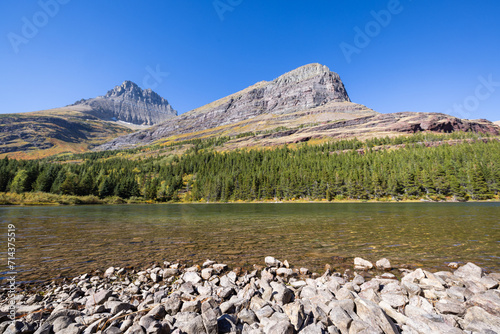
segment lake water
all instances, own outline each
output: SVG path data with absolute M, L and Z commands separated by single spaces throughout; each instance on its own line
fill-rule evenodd
M 271 204 L 189 204 L 33 207 L 0 207 L 0 219 L 3 237 L 0 241 L 2 272 L 7 265 L 6 240 L 7 224 L 15 224 L 17 231 L 17 249 L 18 281 L 50 280 L 59 275 L 74 276 L 96 269 L 104 270 L 111 265 L 144 267 L 155 261 L 182 261 L 199 264 L 208 258 L 236 267 L 249 267 L 253 264 L 263 264 L 265 256 L 270 255 L 282 260 L 287 259 L 293 266 L 304 266 L 322 273 L 325 264 L 332 264 L 336 269 L 351 265 L 354 257 L 358 256 L 374 261 L 386 256 L 395 265 L 443 269 L 449 261 L 473 262 L 489 270 L 500 271 L 500 203 L 379 203 L 340 204 L 326 203 Z

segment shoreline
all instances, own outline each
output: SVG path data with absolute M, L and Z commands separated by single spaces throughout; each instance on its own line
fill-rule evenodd
M 4 290 L 0 295 L 0 309 L 3 319 L 0 323 L 0 333 L 71 334 L 85 334 L 100 333 L 107 334 L 256 333 L 433 333 L 500 332 L 500 273 L 486 273 L 476 265 L 468 263 L 460 267 L 455 263 L 450 263 L 450 271 L 431 272 L 420 268 L 413 270 L 400 268 L 401 280 L 388 271 L 394 268 L 387 259 L 381 259 L 374 264 L 360 258 L 354 258 L 354 266 L 343 273 L 335 272 L 328 266 L 322 274 L 311 273 L 307 268 L 295 268 L 286 261 L 282 262 L 272 257 L 266 257 L 263 265 L 254 265 L 253 271 L 230 270 L 227 265 L 208 260 L 204 264 L 187 267 L 177 263 L 166 262 L 138 271 L 128 268 L 111 267 L 102 272 L 86 273 L 66 281 L 44 283 L 29 291 L 19 291 L 14 298 L 18 318 L 14 322 L 7 320 L 10 298 Z
M 8 193 L 0 193 L 0 207 L 25 206 L 67 206 L 94 205 L 155 204 L 287 204 L 308 203 L 312 204 L 317 203 L 336 204 L 371 203 L 500 203 L 500 197 L 486 200 L 475 200 L 459 201 L 451 199 L 443 200 L 433 200 L 428 198 L 412 199 L 404 199 L 398 200 L 386 198 L 380 199 L 353 199 L 333 200 L 329 201 L 325 199 L 317 200 L 298 199 L 296 200 L 263 200 L 245 201 L 241 200 L 222 202 L 190 201 L 177 201 L 163 202 L 147 201 L 132 199 L 125 199 L 118 197 L 111 197 L 101 198 L 94 196 L 84 196 L 62 195 L 43 193 L 26 193 L 22 194 Z M 31 195 L 36 198 L 32 200 L 26 199 L 26 195 Z M 47 197 L 51 199 L 46 201 L 37 197 Z

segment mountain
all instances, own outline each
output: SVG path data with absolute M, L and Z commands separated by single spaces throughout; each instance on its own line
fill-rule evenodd
M 486 120 L 469 121 L 438 113 L 418 113 L 406 112 L 390 114 L 380 114 L 362 105 L 352 103 L 338 74 L 330 71 L 326 66 L 318 64 L 309 64 L 296 69 L 281 76 L 270 82 L 265 81 L 259 82 L 243 90 L 144 130 L 117 138 L 96 148 L 96 150 L 106 150 L 121 149 L 150 144 L 156 142 L 168 142 L 222 136 L 235 137 L 224 146 L 230 149 L 234 148 L 277 145 L 332 138 L 391 136 L 422 131 L 451 132 L 459 130 L 498 134 L 500 129 L 492 123 Z
M 123 84 L 112 89 L 106 95 L 95 98 L 79 101 L 72 105 L 64 107 L 34 112 L 13 114 L 0 114 L 0 157 L 7 155 L 14 158 L 40 158 L 64 152 L 78 153 L 87 151 L 94 146 L 104 143 L 115 138 L 166 120 L 177 114 L 168 101 L 149 89 L 142 90 L 134 82 L 126 81 Z
M 124 81 L 121 86 L 117 86 L 111 90 L 104 96 L 88 99 L 83 99 L 74 103 L 72 106 L 84 107 L 87 113 L 102 119 L 107 120 L 122 121 L 138 125 L 152 125 L 160 123 L 178 114 L 172 107 L 169 102 L 150 89 L 143 90 L 134 83 L 130 81 Z
M 495 124 L 499 126 L 500 126 L 500 121 L 495 121 L 497 122 L 492 122 Z
M 318 64 L 309 64 L 287 73 L 270 82 L 265 81 L 259 82 L 241 91 L 171 119 L 167 122 L 127 136 L 118 138 L 99 147 L 100 150 L 115 149 L 148 144 L 157 140 L 174 136 L 187 139 L 210 135 L 234 135 L 250 131 L 263 131 L 285 126 L 297 126 L 319 122 L 326 122 L 343 119 L 350 119 L 370 115 L 376 115 L 376 112 L 362 105 L 352 103 L 338 74 L 330 71 L 326 66 Z

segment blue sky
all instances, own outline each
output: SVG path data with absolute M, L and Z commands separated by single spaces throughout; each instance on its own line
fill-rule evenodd
M 445 112 L 462 118 L 500 120 L 500 2 L 493 0 L 474 1 L 378 0 L 363 1 L 355 0 L 336 1 L 232 0 L 135 1 L 55 0 L 25 1 L 5 0 L 0 3 L 0 113 L 23 112 L 63 106 L 80 99 L 102 95 L 125 80 L 132 80 L 144 88 L 152 88 L 166 98 L 180 114 L 237 91 L 262 80 L 271 80 L 292 69 L 313 62 L 322 63 L 340 75 L 352 100 L 384 113 L 406 111 Z

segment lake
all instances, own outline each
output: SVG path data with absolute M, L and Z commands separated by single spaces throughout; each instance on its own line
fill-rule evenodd
M 17 232 L 16 248 L 18 281 L 50 280 L 59 275 L 74 276 L 96 269 L 104 270 L 110 266 L 146 266 L 153 262 L 182 260 L 187 263 L 200 264 L 208 258 L 236 267 L 250 268 L 251 264 L 264 264 L 264 256 L 273 256 L 281 260 L 287 260 L 296 267 L 303 266 L 321 273 L 327 263 L 339 269 L 352 264 L 353 257 L 360 256 L 373 262 L 385 256 L 394 264 L 443 270 L 448 262 L 473 262 L 489 270 L 500 271 L 500 202 L 483 203 L 343 203 L 189 204 L 28 207 L 0 207 L 0 218 L 3 237 L 1 241 L 2 272 L 7 265 L 6 241 L 7 224 L 15 224 Z

